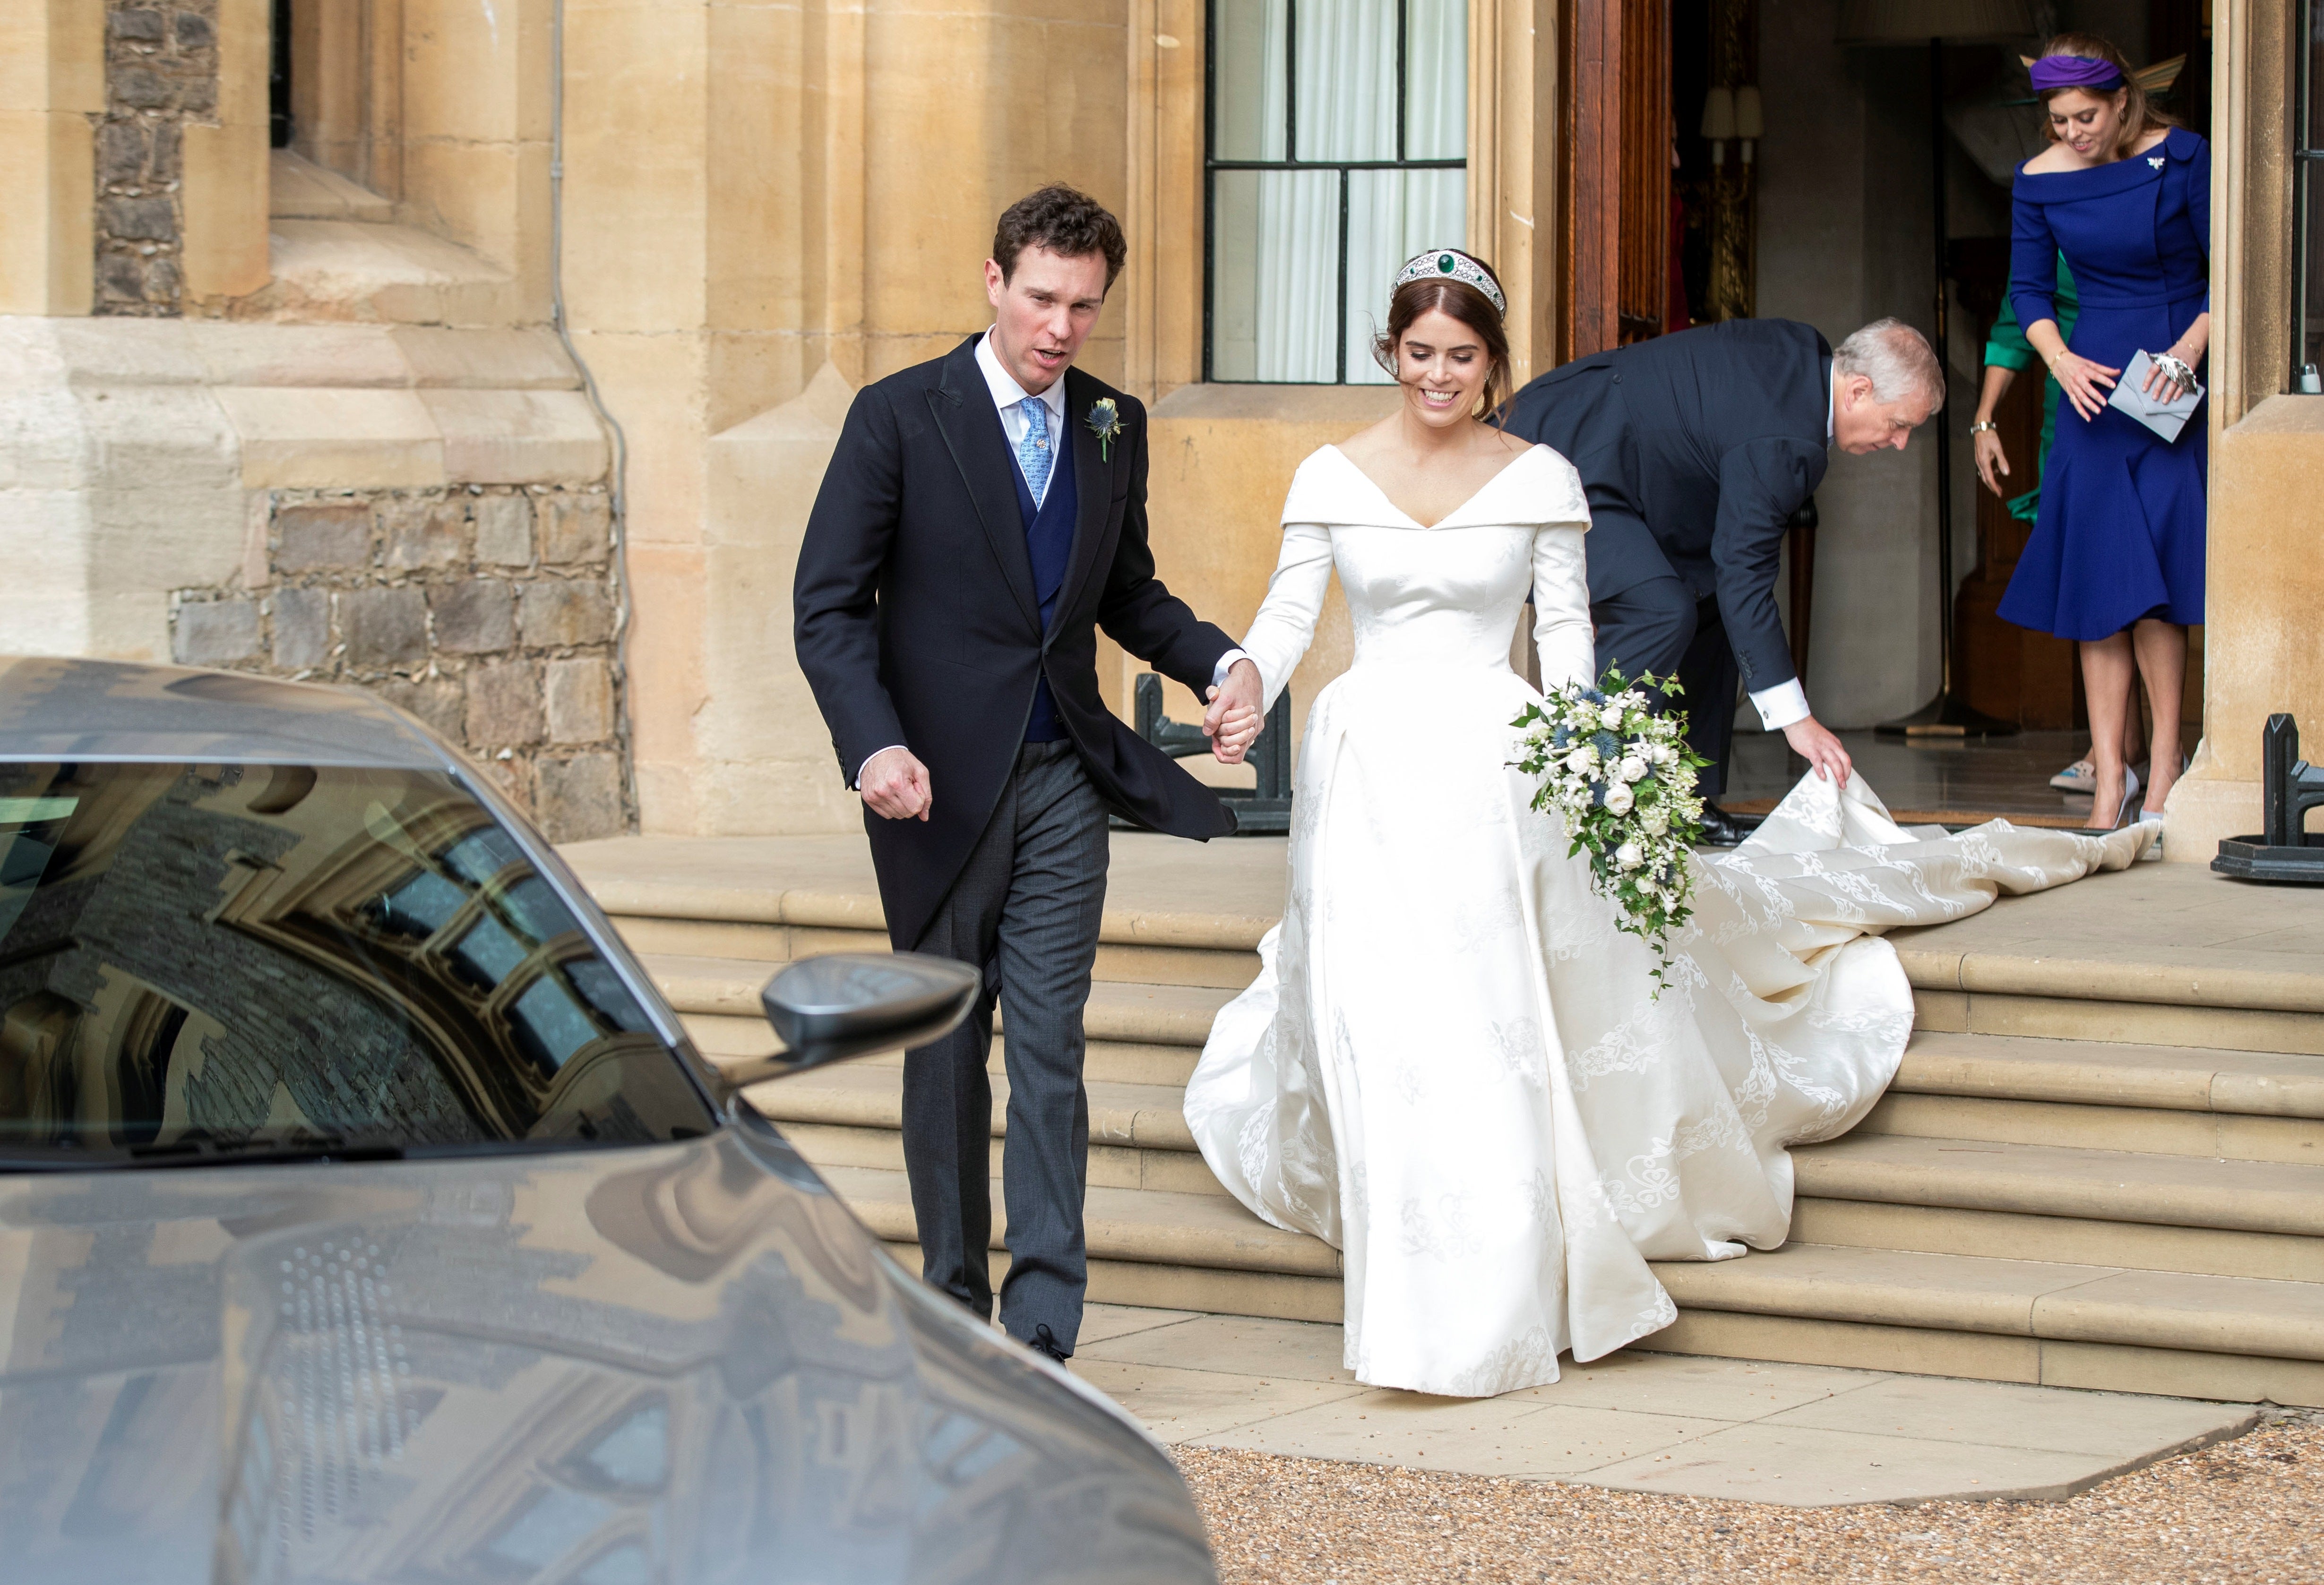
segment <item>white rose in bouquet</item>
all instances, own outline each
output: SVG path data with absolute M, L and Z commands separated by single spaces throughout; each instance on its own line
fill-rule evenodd
M 1600 714 L 1601 725 L 1613 730 L 1621 726 L 1624 717 L 1624 707 L 1618 702 L 1609 702 L 1604 706 Z
M 1578 776 L 1590 776 L 1594 769 L 1597 762 L 1596 750 L 1587 745 L 1573 750 L 1566 758 L 1564 763 L 1568 770 Z
M 1647 809 L 1641 817 L 1642 826 L 1648 834 L 1658 837 L 1667 834 L 1669 824 L 1667 813 L 1659 804 Z
M 1624 783 L 1635 783 L 1644 779 L 1647 769 L 1646 763 L 1635 755 L 1624 757 L 1619 763 L 1617 773 Z
M 1636 843 L 1625 843 L 1618 847 L 1615 856 L 1618 866 L 1624 871 L 1631 871 L 1640 867 L 1644 857 L 1642 851 Z
M 1633 806 L 1634 797 L 1629 787 L 1618 781 L 1609 788 L 1605 799 L 1605 806 L 1608 810 L 1618 816 L 1627 815 Z
M 1652 756 L 1655 764 L 1666 767 L 1675 762 L 1678 757 L 1678 751 L 1675 746 L 1666 742 L 1653 746 Z

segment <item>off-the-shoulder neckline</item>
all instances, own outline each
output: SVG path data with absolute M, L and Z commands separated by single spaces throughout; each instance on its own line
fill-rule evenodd
M 1549 447 L 1534 442 L 1503 466 L 1462 502 L 1432 524 L 1424 524 L 1396 502 L 1378 482 L 1335 445 L 1328 443 L 1321 449 L 1332 453 L 1372 492 L 1379 501 L 1405 522 L 1424 531 L 1440 528 L 1456 520 L 1536 454 L 1549 452 Z

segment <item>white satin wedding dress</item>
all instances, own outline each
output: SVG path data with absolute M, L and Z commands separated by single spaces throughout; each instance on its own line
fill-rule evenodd
M 1346 1363 L 1363 1382 L 1444 1395 L 1485 1396 L 1556 1380 L 1562 1350 L 1587 1361 L 1646 1336 L 1676 1318 L 1647 1261 L 1727 1259 L 1785 1240 L 1794 1186 L 1786 1146 L 1839 1136 L 1869 1110 L 1896 1070 L 1913 1019 L 1912 993 L 1882 930 L 1975 913 L 2000 892 L 2031 891 L 2130 862 L 2150 837 L 2135 827 L 2101 839 L 1993 823 L 1959 835 L 1900 830 L 1863 785 L 1803 779 L 1750 843 L 1700 863 L 1695 919 L 1678 941 L 1668 989 L 1655 1000 L 1650 949 L 1618 929 L 1554 816 L 1533 812 L 1510 723 L 1538 695 L 1508 665 L 1511 637 L 1530 585 L 1543 678 L 1550 685 L 1594 677 L 1582 549 L 1589 512 L 1574 469 L 1553 450 L 1535 446 L 1441 523 L 1422 528 L 1339 451 L 1327 446 L 1301 465 L 1286 503 L 1281 560 L 1245 642 L 1273 699 L 1307 647 L 1335 567 L 1353 617 L 1354 664 L 1312 703 L 1298 755 L 1286 917 L 1260 945 L 1260 977 L 1219 1016 L 1186 1093 L 1185 1114 L 1210 1167 L 1235 1196 L 1272 1224 L 1319 1236 L 1344 1252 Z

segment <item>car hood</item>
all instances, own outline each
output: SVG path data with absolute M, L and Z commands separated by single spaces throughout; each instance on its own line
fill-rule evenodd
M 0 1530 L 14 1585 L 300 1581 L 558 1582 L 1194 1580 L 1212 1577 L 1199 1522 L 1167 1456 L 1111 1410 L 907 1277 L 776 1136 L 740 1125 L 683 1145 L 524 1156 L 12 1176 L 0 1180 Z

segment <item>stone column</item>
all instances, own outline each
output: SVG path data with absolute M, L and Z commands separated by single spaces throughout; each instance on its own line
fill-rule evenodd
M 94 137 L 90 117 L 105 106 L 104 16 L 89 0 L 0 0 L 0 191 L 8 194 L 6 222 L 0 226 L 0 314 L 87 314 L 92 303 Z
M 2319 612 L 2324 612 L 2324 563 L 2316 555 L 2316 502 L 2324 496 L 2324 397 L 2283 394 L 2292 358 L 2288 312 L 2292 296 L 2287 131 L 2292 11 L 2247 0 L 2224 0 L 2215 18 L 2213 167 L 2213 337 L 2209 353 L 2211 447 L 2203 687 L 2204 738 L 2167 805 L 2165 859 L 2208 864 L 2222 838 L 2259 831 L 2262 806 L 2260 733 L 2270 713 L 2291 712 L 2300 719 L 2307 758 L 2324 761 L 2324 642 L 2319 642 Z
M 789 593 L 797 536 L 850 386 L 942 354 L 990 321 L 980 274 L 1000 210 L 1047 179 L 1075 182 L 1119 211 L 1125 201 L 1125 0 L 815 0 L 795 6 L 595 0 L 566 10 L 566 287 L 576 340 L 629 438 L 627 561 L 635 613 L 628 647 L 640 820 L 647 833 L 737 833 L 835 828 L 857 820 L 789 652 Z M 1119 304 L 1108 309 L 1082 360 L 1101 379 L 1121 380 L 1125 353 Z

